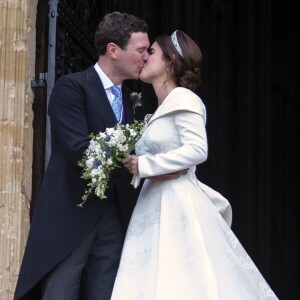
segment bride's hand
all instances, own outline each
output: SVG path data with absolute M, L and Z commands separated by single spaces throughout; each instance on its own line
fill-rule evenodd
M 123 159 L 122 162 L 125 167 L 129 170 L 129 172 L 135 175 L 137 175 L 139 174 L 138 167 L 138 156 L 134 155 L 129 155 L 129 156 Z

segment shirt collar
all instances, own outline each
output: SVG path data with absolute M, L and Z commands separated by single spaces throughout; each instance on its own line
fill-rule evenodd
M 109 89 L 113 86 L 115 85 L 113 83 L 109 78 L 102 70 L 98 64 L 97 62 L 94 66 L 94 67 L 100 78 L 100 80 L 101 80 L 105 90 Z M 120 89 L 122 88 L 122 84 L 118 85 L 120 87 Z

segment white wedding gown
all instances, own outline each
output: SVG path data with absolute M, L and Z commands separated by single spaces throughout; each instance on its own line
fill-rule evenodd
M 229 203 L 220 194 L 198 181 L 195 175 L 195 166 L 207 158 L 207 144 L 205 126 L 206 116 L 204 104 L 195 94 L 185 88 L 175 88 L 158 108 L 149 121 L 146 130 L 136 146 L 136 152 L 139 156 L 139 170 L 141 178 L 189 168 L 188 174 L 177 179 L 159 182 L 145 181 L 129 225 L 124 245 L 120 264 L 111 300 L 235 300 L 278 299 L 272 291 L 230 228 L 231 222 L 231 209 Z

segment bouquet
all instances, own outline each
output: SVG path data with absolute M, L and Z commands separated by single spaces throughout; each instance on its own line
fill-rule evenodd
M 121 160 L 130 154 L 131 151 L 134 150 L 136 142 L 138 141 L 142 134 L 144 129 L 144 122 L 136 121 L 130 125 L 117 124 L 114 128 L 107 128 L 105 132 L 100 132 L 97 134 L 91 134 L 90 137 L 91 138 L 90 143 L 84 154 L 83 158 L 78 163 L 83 169 L 81 178 L 89 181 L 84 194 L 82 197 L 82 203 L 78 204 L 81 208 L 92 191 L 101 199 L 106 199 L 105 191 L 108 187 L 108 183 L 111 171 L 118 167 Z

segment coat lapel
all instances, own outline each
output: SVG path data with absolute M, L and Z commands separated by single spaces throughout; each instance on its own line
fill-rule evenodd
M 87 86 L 88 90 L 92 96 L 91 99 L 94 103 L 95 107 L 97 108 L 95 112 L 96 114 L 101 116 L 103 120 L 106 127 L 109 128 L 115 126 L 116 122 L 116 118 L 109 101 L 106 94 L 105 90 L 99 76 L 93 66 L 86 70 L 87 78 Z
M 169 112 L 166 112 L 163 106 L 163 105 L 162 103 L 152 115 L 148 115 L 148 119 L 149 121 L 147 123 L 148 126 L 154 121 L 167 113 Z M 150 117 L 150 121 L 149 119 Z
M 171 91 L 162 103 L 157 109 L 149 121 L 148 126 L 157 119 L 168 114 L 176 113 L 174 112 L 179 111 L 189 111 L 197 113 L 203 117 L 206 123 L 205 107 L 201 100 L 197 95 L 186 89 L 181 87 L 178 87 Z

